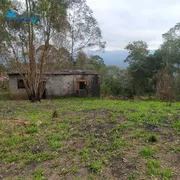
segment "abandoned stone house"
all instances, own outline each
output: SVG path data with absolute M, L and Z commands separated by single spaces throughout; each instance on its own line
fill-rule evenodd
M 99 97 L 100 95 L 100 76 L 98 73 L 86 70 L 87 71 L 79 70 L 63 70 L 65 71 L 54 72 L 53 74 L 47 73 L 46 74 L 47 79 L 44 93 L 43 94 L 43 98 L 49 98 L 68 97 L 72 96 L 77 97 L 88 97 L 86 96 L 95 97 Z M 9 87 L 11 99 L 28 99 L 24 84 L 22 79 L 19 73 L 9 73 Z

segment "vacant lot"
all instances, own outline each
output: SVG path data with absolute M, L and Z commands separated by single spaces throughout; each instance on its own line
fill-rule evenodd
M 144 102 L 90 99 L 64 99 L 60 100 L 47 100 L 40 103 L 33 104 L 26 101 L 0 101 L 0 179 L 22 180 L 27 179 L 41 180 L 42 179 L 56 180 L 60 179 L 65 180 L 91 180 L 95 179 L 100 180 L 125 180 L 142 179 L 147 180 L 152 179 L 157 180 L 180 179 L 180 103 L 173 103 L 170 108 L 166 103 L 158 102 Z

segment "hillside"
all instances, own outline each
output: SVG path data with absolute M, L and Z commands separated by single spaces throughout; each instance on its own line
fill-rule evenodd
M 155 179 L 178 180 L 180 176 L 179 151 L 180 151 L 179 140 L 180 124 L 178 120 L 180 112 L 180 103 L 175 103 L 170 107 L 161 102 L 145 102 L 131 101 L 88 99 L 68 98 L 70 99 L 52 100 L 41 101 L 43 103 L 31 103 L 27 101 L 0 101 L 0 126 L 1 130 L 0 137 L 0 179 L 13 180 L 27 179 L 38 180 L 66 180 L 110 180 Z

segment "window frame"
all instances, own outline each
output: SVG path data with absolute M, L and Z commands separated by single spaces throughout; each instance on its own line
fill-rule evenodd
M 84 90 L 84 89 L 80 89 L 80 83 L 82 83 L 83 82 L 87 87 L 89 86 L 87 86 L 87 80 L 86 79 L 77 80 L 77 90 Z M 85 88 L 85 89 L 87 89 Z
M 17 82 L 17 88 L 20 89 L 25 89 L 25 85 L 23 79 L 18 79 Z M 20 85 L 20 83 L 21 83 L 21 84 Z

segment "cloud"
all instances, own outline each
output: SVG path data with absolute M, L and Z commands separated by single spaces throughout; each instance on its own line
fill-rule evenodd
M 159 47 L 163 40 L 161 35 L 166 32 L 177 23 L 180 21 L 179 17 L 180 17 L 180 0 L 152 0 L 148 1 L 142 0 L 87 0 L 88 4 L 94 12 L 95 17 L 98 21 L 102 30 L 103 35 L 104 39 L 107 43 L 107 50 L 118 50 L 123 49 L 130 42 L 138 40 L 142 40 L 147 42 L 149 46 L 149 49 L 155 49 Z

